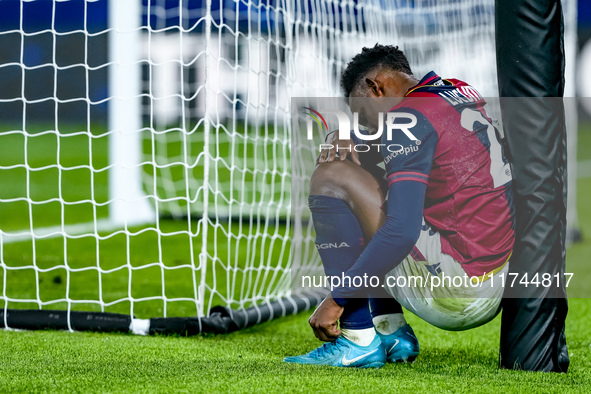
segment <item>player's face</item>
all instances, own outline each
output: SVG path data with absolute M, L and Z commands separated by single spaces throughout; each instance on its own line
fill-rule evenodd
M 352 91 L 349 100 L 349 105 L 352 112 L 359 114 L 359 124 L 367 127 L 370 132 L 376 132 L 379 127 L 379 113 L 386 114 L 392 108 L 401 102 L 409 87 L 415 84 L 414 79 L 411 82 L 406 74 L 384 70 L 376 70 L 367 74 L 357 88 Z
M 358 91 L 352 93 L 348 100 L 349 106 L 353 113 L 358 113 L 358 120 L 360 125 L 367 127 L 371 134 L 378 131 L 379 127 L 379 114 L 380 112 L 384 114 L 383 120 L 385 118 L 385 114 L 400 101 L 395 99 L 397 98 L 380 96 L 371 91 L 365 92 L 365 93 Z
M 359 124 L 368 128 L 371 132 L 377 130 L 378 113 L 375 106 L 371 106 L 372 102 L 371 98 L 364 96 L 354 96 L 352 95 L 349 99 L 349 105 L 352 113 L 358 113 L 358 120 Z

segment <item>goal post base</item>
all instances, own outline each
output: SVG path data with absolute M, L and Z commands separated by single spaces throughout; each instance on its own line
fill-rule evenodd
M 175 334 L 183 336 L 190 336 L 205 333 L 228 333 L 242 329 L 278 318 L 308 310 L 318 305 L 323 300 L 319 298 L 288 297 L 241 310 L 234 310 L 226 307 L 218 306 L 212 308 L 208 317 L 202 318 L 154 318 L 150 319 L 149 334 Z
M 45 329 L 64 330 L 106 332 L 124 332 L 128 331 L 132 320 L 130 316 L 125 314 L 98 312 L 87 312 L 60 310 L 44 310 L 9 309 L 5 310 L 0 310 L 0 328 L 4 328 L 24 330 L 41 330 Z
M 223 334 L 235 331 L 291 314 L 295 314 L 315 307 L 321 302 L 321 298 L 287 297 L 278 300 L 247 308 L 243 310 L 235 310 L 220 306 L 212 308 L 209 316 L 200 318 L 196 317 L 149 318 L 149 327 L 146 327 L 145 334 L 154 335 L 169 335 L 192 336 L 206 333 Z M 8 309 L 0 311 L 0 328 L 28 330 L 40 330 L 47 329 L 76 331 L 138 333 L 132 329 L 134 320 L 131 316 L 124 314 L 101 312 L 88 312 L 57 310 L 30 310 Z

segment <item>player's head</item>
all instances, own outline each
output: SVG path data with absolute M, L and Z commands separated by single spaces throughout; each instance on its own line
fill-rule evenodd
M 386 112 L 395 105 L 400 102 L 410 87 L 414 86 L 418 81 L 414 77 L 407 59 L 403 52 L 395 46 L 377 44 L 370 48 L 364 47 L 348 64 L 341 77 L 341 86 L 350 106 L 352 111 L 359 113 L 359 122 L 367 127 L 372 128 L 376 126 L 378 112 Z M 372 100 L 379 98 L 383 100 Z
M 407 59 L 403 52 L 396 46 L 376 44 L 373 48 L 364 47 L 361 53 L 357 54 L 348 64 L 341 77 L 341 86 L 344 92 L 345 97 L 367 95 L 377 95 L 375 84 L 372 83 L 372 79 L 377 75 L 382 74 L 391 78 L 396 77 L 396 73 L 402 73 L 412 77 L 413 75 Z

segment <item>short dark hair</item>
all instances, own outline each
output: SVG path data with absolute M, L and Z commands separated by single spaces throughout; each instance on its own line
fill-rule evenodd
M 412 72 L 407 59 L 403 52 L 396 46 L 376 44 L 373 48 L 364 47 L 361 52 L 351 59 L 341 77 L 341 86 L 344 92 L 345 97 L 349 97 L 355 87 L 367 73 L 379 67 L 382 67 L 412 75 Z

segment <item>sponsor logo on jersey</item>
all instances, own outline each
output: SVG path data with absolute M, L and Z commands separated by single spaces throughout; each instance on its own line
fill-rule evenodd
M 412 153 L 414 152 L 418 152 L 420 144 L 416 144 L 418 145 L 404 147 L 396 151 L 395 151 L 384 157 L 384 163 L 387 164 L 393 159 L 401 155 L 407 156 Z M 420 139 L 416 142 L 420 143 Z

